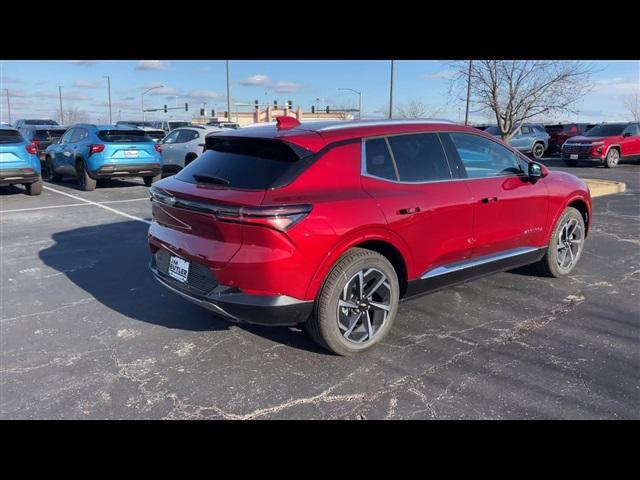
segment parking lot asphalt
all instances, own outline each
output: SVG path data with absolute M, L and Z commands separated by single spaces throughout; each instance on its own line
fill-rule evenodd
M 553 279 L 532 276 L 526 269 L 498 274 L 401 304 L 394 328 L 382 344 L 364 355 L 342 358 L 323 352 L 299 329 L 234 325 L 186 301 L 157 284 L 148 270 L 149 253 L 146 240 L 151 207 L 142 181 L 110 181 L 93 192 L 79 192 L 72 183 L 48 184 L 40 197 L 28 197 L 18 188 L 0 187 L 0 288 L 2 308 L 0 322 L 0 418 L 99 419 L 269 419 L 315 418 L 330 419 L 457 419 L 640 418 L 640 165 L 622 165 L 612 170 L 596 167 L 564 168 L 558 160 L 545 160 L 546 164 L 584 177 L 620 180 L 628 185 L 625 193 L 594 199 L 594 218 L 583 258 L 571 278 Z

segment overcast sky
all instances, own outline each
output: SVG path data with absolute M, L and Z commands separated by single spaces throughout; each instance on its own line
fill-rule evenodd
M 141 93 L 147 88 L 158 85 L 165 86 L 145 94 L 146 108 L 190 104 L 190 111 L 178 110 L 168 113 L 148 114 L 148 118 L 167 118 L 190 119 L 206 101 L 206 109 L 226 110 L 226 74 L 224 61 L 174 61 L 170 60 L 122 61 L 80 61 L 0 61 L 0 86 L 2 90 L 0 121 L 8 121 L 6 90 L 9 89 L 12 119 L 23 118 L 53 117 L 58 108 L 58 85 L 62 86 L 63 108 L 73 107 L 86 112 L 87 120 L 101 122 L 108 120 L 107 81 L 103 76 L 110 75 L 114 121 L 121 119 L 137 119 L 141 117 Z M 357 107 L 357 94 L 338 90 L 341 86 L 362 91 L 364 117 L 380 116 L 388 108 L 390 69 L 390 61 L 231 61 L 231 96 L 234 102 L 252 103 L 256 98 L 262 103 L 293 101 L 294 109 L 299 105 L 307 112 L 312 105 Z M 447 63 L 442 61 L 395 61 L 394 103 L 400 104 L 413 100 L 420 100 L 439 116 L 456 121 L 463 120 L 464 104 L 448 97 L 448 89 L 451 72 Z M 599 72 L 594 75 L 594 88 L 578 105 L 579 117 L 557 119 L 590 122 L 628 120 L 622 99 L 640 89 L 640 61 L 593 61 Z M 471 121 L 483 122 L 487 120 L 486 114 L 471 115 Z

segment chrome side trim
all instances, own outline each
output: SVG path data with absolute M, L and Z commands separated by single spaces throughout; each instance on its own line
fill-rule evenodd
M 462 261 L 442 266 L 429 270 L 422 275 L 421 279 L 427 279 L 482 265 L 534 252 L 545 247 L 523 247 L 509 250 L 494 254 L 472 258 Z

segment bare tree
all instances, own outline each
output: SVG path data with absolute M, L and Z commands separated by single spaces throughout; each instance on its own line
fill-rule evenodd
M 624 96 L 622 99 L 623 104 L 626 109 L 628 114 L 632 121 L 640 122 L 640 87 L 635 93 Z
M 575 113 L 572 106 L 590 90 L 590 77 L 595 70 L 591 65 L 577 61 L 511 60 L 473 60 L 470 77 L 472 102 L 481 108 L 491 111 L 500 130 L 503 140 L 508 141 L 524 122 L 541 115 L 563 112 Z M 450 63 L 456 73 L 450 84 L 450 93 L 459 93 L 459 98 L 463 98 L 466 92 L 469 69 L 469 61 L 455 61 Z
M 89 117 L 85 112 L 80 110 L 76 107 L 71 106 L 71 107 L 64 109 L 63 110 L 62 120 L 64 125 L 69 125 L 77 123 L 88 122 Z M 60 118 L 60 111 L 58 108 L 54 113 L 55 118 L 58 119 Z
M 413 99 L 405 103 L 396 105 L 394 112 L 394 116 L 398 118 L 414 119 L 434 117 L 440 114 L 442 110 L 428 105 L 417 99 Z

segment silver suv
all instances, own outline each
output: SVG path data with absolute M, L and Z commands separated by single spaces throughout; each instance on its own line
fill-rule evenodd
M 163 161 L 163 173 L 176 173 L 198 157 L 204 151 L 205 141 L 205 136 L 210 133 L 224 131 L 227 129 L 211 126 L 197 126 L 193 125 L 188 127 L 183 127 L 172 130 L 160 143 L 161 153 Z

